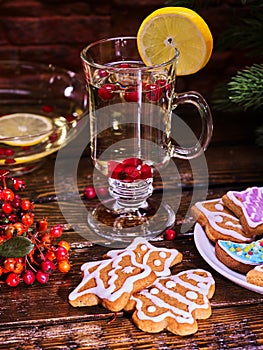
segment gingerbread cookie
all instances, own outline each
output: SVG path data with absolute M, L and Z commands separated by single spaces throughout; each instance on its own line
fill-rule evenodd
M 218 240 L 215 247 L 215 253 L 218 259 L 224 264 L 230 268 L 240 273 L 244 273 L 245 274 L 256 266 L 263 264 L 263 239 L 258 240 L 248 244 L 242 243 L 237 243 L 229 241 Z
M 133 295 L 130 300 L 125 309 L 127 311 L 133 311 L 132 319 L 138 328 L 147 332 L 156 333 L 166 329 L 175 334 L 184 336 L 195 333 L 198 328 L 197 319 L 205 319 L 211 316 L 211 308 L 209 300 L 214 295 L 215 286 L 215 282 L 210 273 L 204 270 L 197 269 L 185 271 L 172 276 L 158 278 L 156 282 L 151 286 Z
M 129 300 L 132 294 L 150 285 L 156 280 L 157 276 L 166 276 L 170 274 L 170 267 L 182 261 L 182 254 L 175 249 L 156 248 L 146 240 L 142 238 L 136 238 L 126 249 L 111 251 L 107 253 L 108 258 L 104 260 L 93 262 L 88 262 L 82 265 L 81 269 L 83 273 L 83 277 L 81 283 L 69 294 L 69 301 L 72 306 L 87 306 L 96 305 L 100 303 L 106 308 L 115 312 L 122 310 Z
M 208 237 L 211 241 L 215 242 L 220 239 L 225 240 L 231 240 L 235 242 L 248 242 L 252 241 L 254 237 L 248 236 L 243 229 L 240 222 L 238 218 L 234 216 L 232 212 L 226 207 L 221 199 L 214 199 L 201 202 L 197 202 L 191 209 L 194 216 L 198 223 L 203 226 L 206 233 Z
M 222 198 L 225 205 L 239 218 L 243 228 L 245 232 L 249 235 L 259 235 L 263 234 L 263 187 L 252 187 L 240 192 L 234 191 L 228 191 Z
M 263 287 L 263 264 L 258 266 L 257 266 L 253 269 L 248 272 L 246 276 L 246 281 L 255 285 Z

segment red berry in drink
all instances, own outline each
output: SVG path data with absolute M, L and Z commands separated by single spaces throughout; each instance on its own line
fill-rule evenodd
M 50 274 L 51 273 L 55 270 L 55 265 L 52 261 L 48 260 L 46 260 L 42 262 L 41 265 L 41 270 L 46 273 Z
M 165 239 L 169 240 L 173 240 L 176 236 L 176 232 L 172 229 L 166 229 L 164 236 L 165 236 Z
M 41 270 L 38 270 L 36 274 L 36 280 L 41 284 L 45 284 L 47 283 L 49 278 L 49 274 L 46 273 Z
M 120 65 L 119 63 L 117 67 L 120 68 L 131 68 L 131 65 L 128 63 L 120 63 Z
M 139 96 L 138 92 L 136 88 L 129 88 L 125 91 L 124 96 L 124 98 L 126 102 L 137 102 L 139 98 Z
M 98 94 L 101 99 L 105 101 L 107 101 L 111 100 L 114 96 L 114 92 L 116 89 L 115 85 L 111 84 L 103 84 L 98 90 Z
M 99 69 L 98 72 L 99 77 L 104 78 L 102 77 L 107 77 L 109 73 L 108 72 L 107 70 L 103 69 Z
M 147 93 L 146 91 L 146 96 L 149 101 L 155 102 L 159 101 L 162 95 L 162 89 L 156 84 L 147 84 L 146 87 Z
M 5 153 L 4 151 L 5 155 L 5 156 L 10 157 L 14 155 L 14 151 L 11 149 L 5 149 Z
M 94 186 L 86 186 L 84 190 L 84 194 L 85 198 L 89 199 L 93 199 L 96 198 L 97 194 L 95 189 Z
M 141 179 L 145 179 L 153 177 L 152 176 L 152 169 L 149 165 L 145 164 L 143 164 L 140 169 L 141 175 Z
M 35 275 L 33 271 L 31 270 L 25 270 L 22 276 L 24 283 L 28 285 L 32 285 L 34 283 L 35 279 Z
M 51 227 L 50 232 L 50 236 L 54 238 L 57 238 L 61 236 L 63 231 L 63 229 L 61 225 L 55 225 Z
M 164 87 L 166 84 L 167 83 L 165 79 L 158 79 L 157 81 L 156 79 L 156 84 L 161 87 Z
M 11 287 L 15 287 L 16 286 L 20 283 L 20 279 L 19 275 L 18 275 L 15 273 L 9 273 L 6 279 L 6 284 Z
M 142 164 L 142 160 L 138 158 L 125 158 L 127 159 L 123 160 L 122 164 L 126 166 L 133 166 L 137 167 Z
M 64 260 L 68 258 L 68 251 L 63 247 L 59 246 L 56 250 L 56 257 L 58 261 Z
M 140 179 L 141 175 L 139 170 L 136 167 L 132 166 L 127 166 L 129 167 L 125 167 L 124 171 L 126 175 L 125 180 L 134 181 Z

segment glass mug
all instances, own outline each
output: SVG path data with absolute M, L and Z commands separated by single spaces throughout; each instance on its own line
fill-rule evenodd
M 90 145 L 91 155 L 96 169 L 108 177 L 109 191 L 112 198 L 101 202 L 88 216 L 88 223 L 94 232 L 110 241 L 131 242 L 137 235 L 149 238 L 155 237 L 167 228 L 174 224 L 175 215 L 171 207 L 164 203 L 157 203 L 152 199 L 154 175 L 167 165 L 171 157 L 190 159 L 198 156 L 206 149 L 211 139 L 213 125 L 210 110 L 204 98 L 196 92 L 175 93 L 176 75 L 176 66 L 179 53 L 175 48 L 174 58 L 157 66 L 145 66 L 142 61 L 137 50 L 136 37 L 120 37 L 101 40 L 91 44 L 82 50 L 81 56 L 89 97 L 89 111 L 91 140 Z M 181 141 L 175 140 L 172 134 L 172 120 L 177 117 L 172 111 L 180 104 L 191 104 L 195 106 L 200 116 L 202 128 L 199 138 L 193 146 L 182 145 Z M 180 126 L 178 134 L 182 139 L 187 138 L 187 127 Z

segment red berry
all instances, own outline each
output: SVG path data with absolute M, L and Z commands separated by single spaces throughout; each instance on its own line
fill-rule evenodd
M 2 199 L 6 201 L 11 201 L 13 200 L 15 196 L 13 191 L 12 190 L 8 188 L 4 188 L 2 192 Z
M 13 210 L 13 208 L 11 204 L 7 202 L 4 202 L 2 205 L 2 211 L 6 214 L 11 214 Z
M 25 231 L 24 225 L 20 222 L 16 222 L 12 225 L 15 227 L 16 233 L 18 236 L 21 236 Z
M 50 236 L 54 238 L 57 238 L 61 236 L 63 231 L 63 229 L 61 225 L 55 225 L 51 227 L 50 230 Z
M 28 285 L 32 285 L 34 283 L 35 279 L 35 275 L 33 271 L 31 270 L 27 270 L 23 273 L 23 277 L 22 275 L 24 283 Z
M 59 261 L 58 266 L 59 271 L 63 273 L 65 273 L 69 271 L 71 267 L 71 266 L 68 260 L 67 259 Z
M 116 89 L 115 85 L 111 84 L 105 84 L 100 88 L 98 90 L 98 94 L 101 99 L 105 101 L 107 101 L 111 100 L 114 96 L 114 92 Z
M 70 245 L 67 241 L 61 240 L 63 241 L 60 241 L 56 244 L 59 246 L 65 248 L 68 252 L 70 249 Z
M 46 231 L 48 227 L 48 223 L 46 219 L 42 219 L 40 220 L 36 223 L 36 227 L 38 231 Z
M 25 184 L 23 180 L 15 178 L 13 180 L 13 186 L 15 190 L 23 190 L 25 188 Z
M 165 235 L 165 239 L 169 240 L 173 240 L 176 236 L 176 232 L 172 229 L 166 229 L 165 233 L 164 237 Z
M 38 270 L 36 274 L 36 280 L 41 284 L 45 284 L 47 283 L 49 278 L 49 274 L 46 273 L 40 270 Z
M 139 98 L 139 96 L 138 92 L 136 88 L 129 88 L 125 91 L 124 96 L 124 98 L 126 102 L 137 102 Z
M 10 273 L 7 277 L 6 280 L 6 284 L 11 287 L 15 287 L 16 286 L 20 283 L 20 279 L 19 275 L 18 275 L 14 273 Z
M 14 271 L 16 262 L 15 258 L 9 258 L 5 259 L 5 260 L 3 264 L 4 269 L 9 272 Z
M 50 274 L 51 273 L 55 270 L 55 266 L 53 262 L 49 260 L 46 260 L 42 262 L 41 265 L 41 270 L 46 273 Z
M 21 206 L 22 210 L 23 210 L 27 211 L 31 209 L 31 204 L 30 200 L 26 199 L 24 200 L 22 200 Z
M 22 218 L 22 222 L 25 226 L 30 227 L 34 222 L 34 214 L 32 213 L 27 213 L 23 215 Z
M 92 199 L 96 198 L 97 194 L 95 189 L 94 186 L 86 186 L 84 190 L 84 196 L 88 199 Z
M 64 260 L 68 258 L 68 251 L 63 247 L 59 246 L 56 251 L 56 257 L 58 261 Z

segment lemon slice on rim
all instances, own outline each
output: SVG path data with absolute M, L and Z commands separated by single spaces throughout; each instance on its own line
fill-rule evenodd
M 13 146 L 18 146 L 22 147 L 35 145 L 41 142 L 51 133 L 53 126 L 51 120 L 44 116 L 35 114 L 27 113 L 14 113 L 0 117 L 0 141 L 8 145 Z
M 138 50 L 143 61 L 148 66 L 161 64 L 166 62 L 175 57 L 175 47 L 179 52 L 179 56 L 177 66 L 177 75 L 187 75 L 195 73 L 204 67 L 209 60 L 212 53 L 213 43 L 213 39 L 209 28 L 204 20 L 195 11 L 182 7 L 165 7 L 155 11 L 145 18 L 140 27 L 137 34 L 137 40 Z

